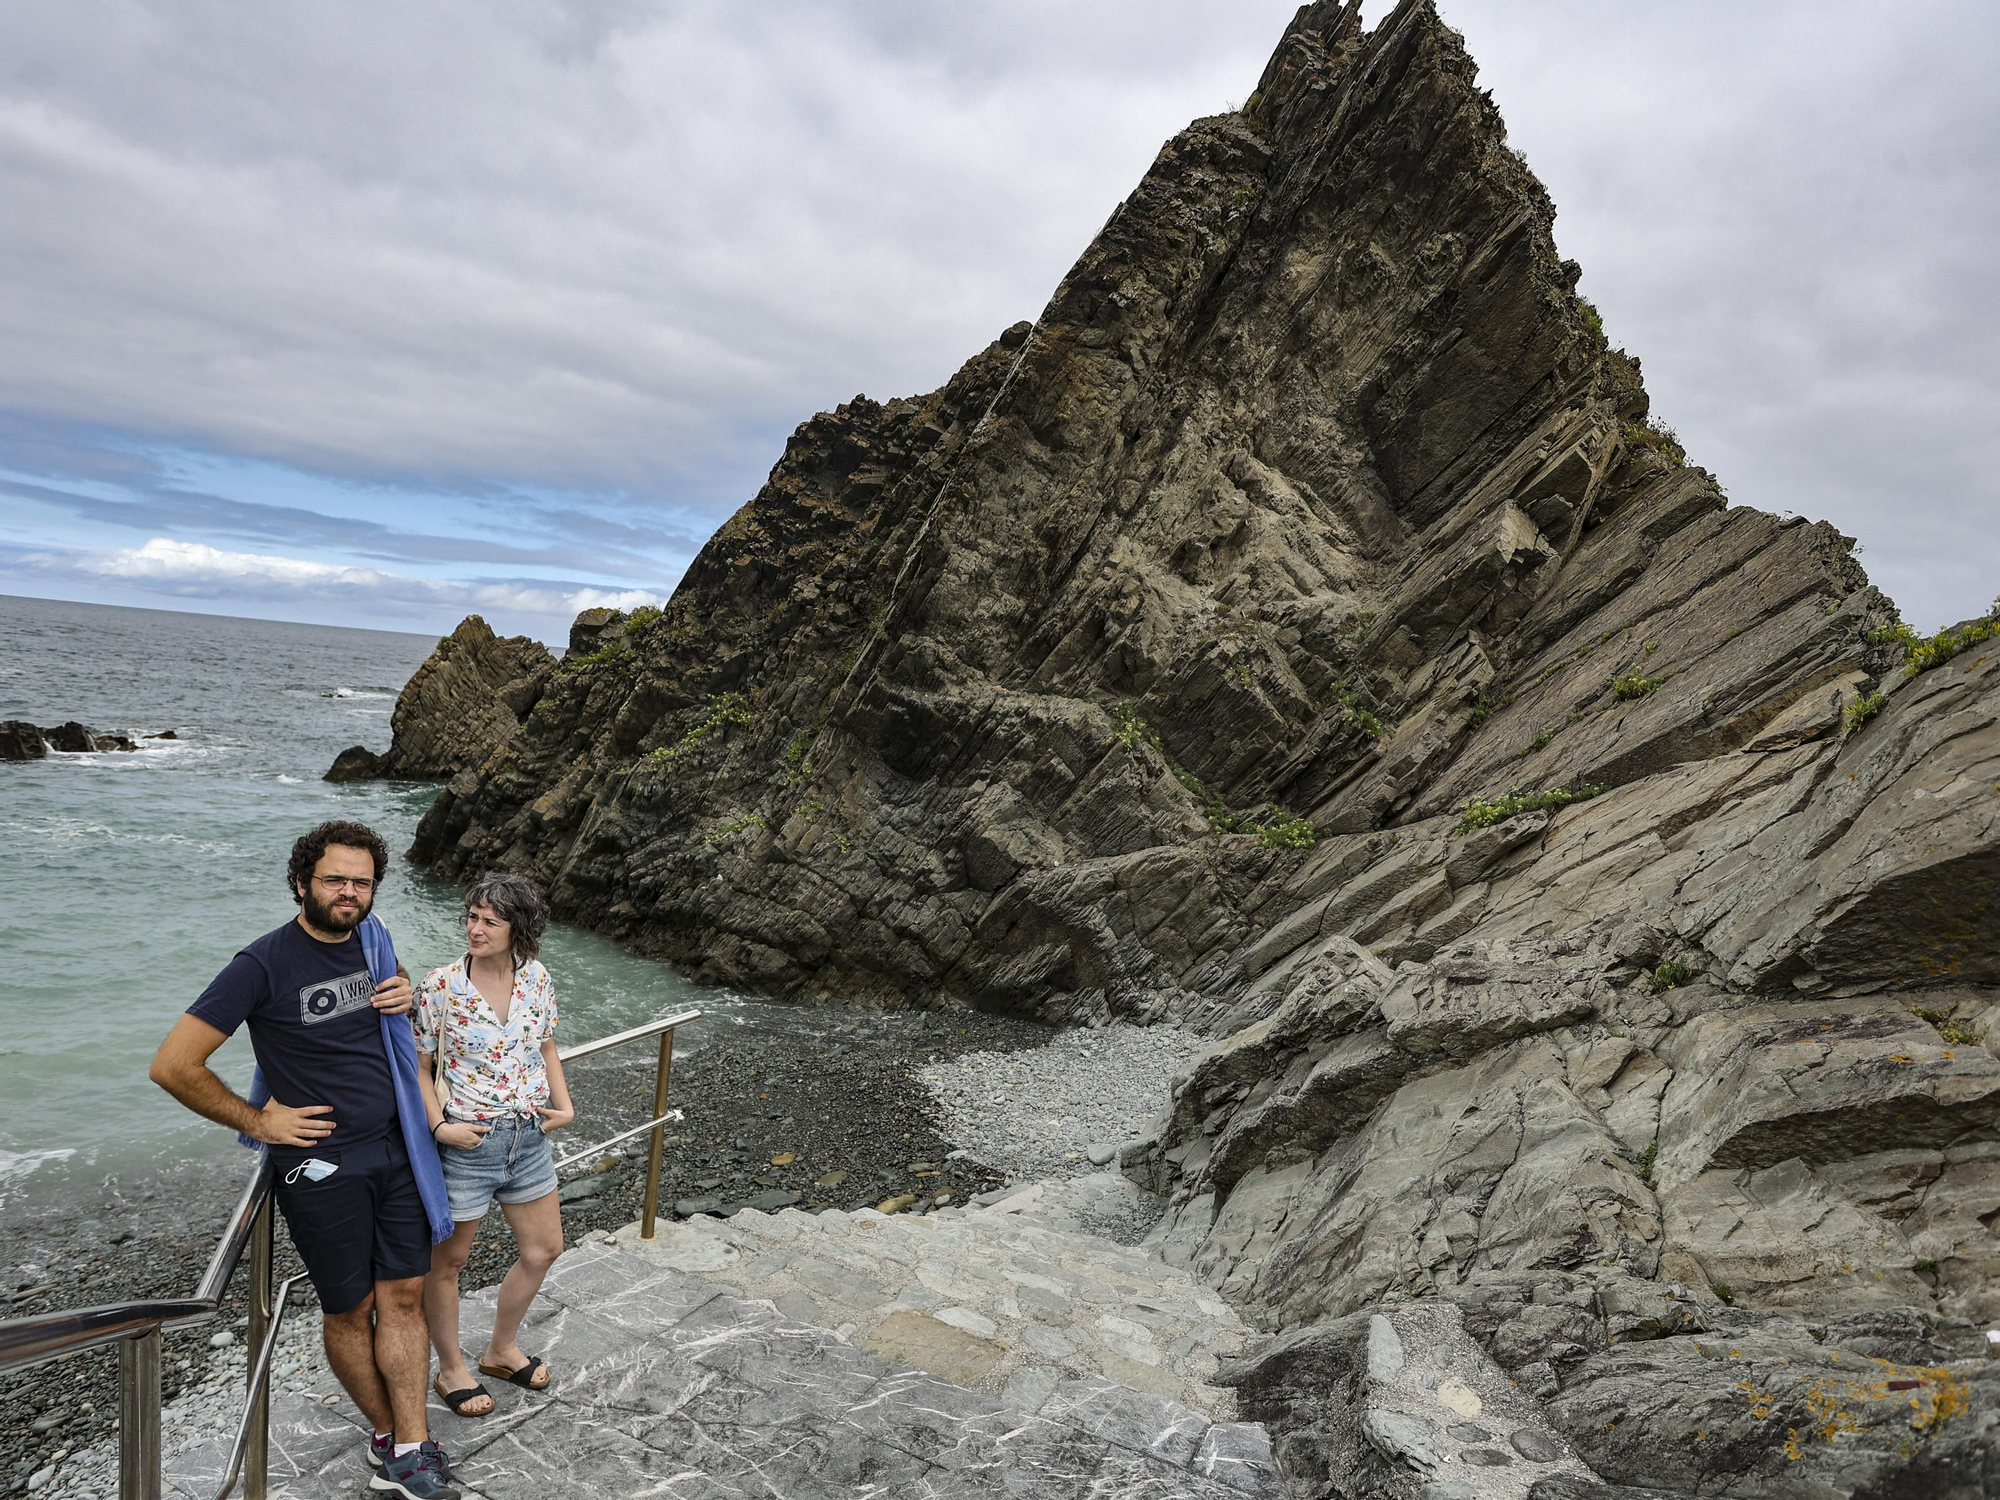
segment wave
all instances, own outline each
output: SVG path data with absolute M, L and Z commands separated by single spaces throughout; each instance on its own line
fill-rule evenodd
M 370 688 L 354 688 L 342 686 L 329 691 L 322 691 L 320 696 L 324 698 L 339 699 L 392 699 L 398 696 L 395 692 Z
M 9 819 L 0 822 L 0 829 L 47 839 L 51 843 L 69 846 L 97 842 L 115 845 L 164 844 L 183 846 L 219 857 L 240 857 L 244 851 L 230 842 L 201 840 L 174 833 L 149 834 L 125 832 L 104 824 L 64 818 L 44 818 L 33 820 Z
M 0 1192 L 28 1177 L 45 1163 L 66 1160 L 77 1154 L 75 1148 L 48 1148 L 15 1152 L 0 1148 Z M 0 1203 L 4 1203 L 5 1197 L 0 1195 Z

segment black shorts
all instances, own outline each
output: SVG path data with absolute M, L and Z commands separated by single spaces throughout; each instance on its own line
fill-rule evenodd
M 395 1130 L 381 1140 L 313 1158 L 305 1153 L 275 1158 L 274 1196 L 326 1314 L 343 1314 L 360 1306 L 378 1282 L 418 1277 L 428 1273 L 432 1246 L 429 1221 L 399 1132 Z M 302 1168 L 311 1158 L 334 1163 L 338 1170 L 316 1182 L 308 1178 Z

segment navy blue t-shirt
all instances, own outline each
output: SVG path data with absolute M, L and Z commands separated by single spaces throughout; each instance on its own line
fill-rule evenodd
M 273 1099 L 290 1107 L 329 1104 L 336 1129 L 312 1148 L 272 1147 L 276 1155 L 329 1155 L 383 1138 L 398 1122 L 394 1088 L 378 1014 L 370 1002 L 375 988 L 359 939 L 351 935 L 340 943 L 321 943 L 293 920 L 244 947 L 187 1011 L 227 1035 L 247 1021 L 255 1055 Z

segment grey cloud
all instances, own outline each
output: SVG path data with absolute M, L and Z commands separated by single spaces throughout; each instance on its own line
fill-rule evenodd
M 579 610 L 601 605 L 627 609 L 661 602 L 665 591 L 606 589 L 529 577 L 440 580 L 273 554 L 240 553 L 156 537 L 140 547 L 93 552 L 0 545 L 0 557 L 13 575 L 76 591 L 113 583 L 138 594 L 227 604 L 235 608 L 258 604 L 283 608 L 289 618 L 315 617 L 349 624 L 389 619 L 435 626 L 470 611 L 484 613 L 497 628 L 523 628 L 545 639 L 562 640 L 568 623 Z
M 461 484 L 627 492 L 631 505 L 589 506 L 563 535 L 631 553 L 673 551 L 755 490 L 795 422 L 860 390 L 880 397 L 931 388 L 1008 321 L 1032 314 L 1171 132 L 1246 95 L 1294 4 L 1021 0 L 975 7 L 882 3 L 664 7 L 613 0 L 455 0 L 291 5 L 19 0 L 0 19 L 0 410 L 349 474 L 422 474 Z M 1594 0 L 1440 0 L 1562 212 L 1557 231 L 1616 338 L 1643 357 L 1658 409 L 1740 501 L 1830 518 L 1867 542 L 1870 571 L 1926 627 L 1972 612 L 2000 585 L 1993 450 L 1996 183 L 2000 12 L 1978 0 L 1617 6 Z
M 1738 502 L 1830 520 L 1865 543 L 1869 574 L 1926 630 L 1981 611 L 2000 588 L 2000 442 L 1989 414 L 2000 404 L 2000 279 L 1990 247 L 2000 232 L 2000 97 L 1990 83 L 2000 59 L 2000 10 L 1980 3 L 1920 3 L 1889 8 L 1782 0 L 1751 7 L 1706 3 L 1620 8 L 1609 25 L 1604 8 L 1542 0 L 1441 0 L 1443 14 L 1462 29 L 1517 143 L 1559 204 L 1558 242 L 1585 267 L 1581 290 L 1599 303 L 1610 336 L 1641 356 L 1656 409 Z
M 323 547 L 388 562 L 438 565 L 460 562 L 506 563 L 590 571 L 632 580 L 649 580 L 660 576 L 661 560 L 622 548 L 511 544 L 477 536 L 405 531 L 361 518 L 332 516 L 298 507 L 238 500 L 188 491 L 148 488 L 141 498 L 115 500 L 54 487 L 0 478 L 0 494 L 13 494 L 103 525 L 151 533 L 171 531 L 253 542 L 278 542 L 291 547 Z M 550 537 L 588 535 L 658 546 L 663 538 L 635 526 L 589 525 L 589 518 L 575 511 L 541 512 L 530 509 L 527 518 L 536 532 Z
M 148 430 L 201 431 L 220 447 L 328 467 L 366 461 L 576 484 L 673 483 L 719 464 L 756 473 L 750 443 L 856 391 L 927 389 L 1007 322 L 1034 309 L 1168 132 L 1248 87 L 1284 6 L 1242 6 L 1220 48 L 1200 38 L 1201 8 L 1113 5 L 1093 14 L 1033 6 L 978 26 L 891 27 L 903 50 L 887 52 L 840 10 L 808 4 L 651 10 L 473 3 L 284 7 L 128 4 L 112 26 L 62 4 L 31 0 L 0 18 L 0 190 L 12 206 L 0 242 L 0 345 L 43 351 L 35 366 L 0 369 L 0 403 Z M 945 61 L 1010 33 L 1012 66 L 971 92 Z M 1147 57 L 1167 70 L 1106 88 L 1110 38 L 1153 35 Z M 1066 71 L 1046 65 L 1089 36 L 1106 68 Z

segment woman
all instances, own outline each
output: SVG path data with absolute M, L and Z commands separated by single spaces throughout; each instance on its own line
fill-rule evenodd
M 460 1415 L 479 1416 L 493 1411 L 493 1397 L 470 1373 L 459 1345 L 459 1273 L 469 1255 L 480 1221 L 497 1197 L 520 1252 L 500 1286 L 493 1331 L 478 1364 L 480 1371 L 531 1390 L 547 1389 L 551 1371 L 539 1358 L 524 1353 L 517 1343 L 521 1321 L 563 1245 L 553 1154 L 545 1132 L 571 1122 L 574 1114 L 553 1036 L 558 1016 L 550 977 L 536 956 L 547 921 L 547 907 L 533 883 L 517 875 L 488 875 L 465 893 L 466 956 L 429 973 L 416 992 L 414 1012 L 421 1086 L 442 1165 L 456 1232 L 434 1247 L 423 1296 L 430 1336 L 440 1360 L 434 1389 Z M 445 1086 L 442 1104 L 436 1074 L 441 1056 Z

